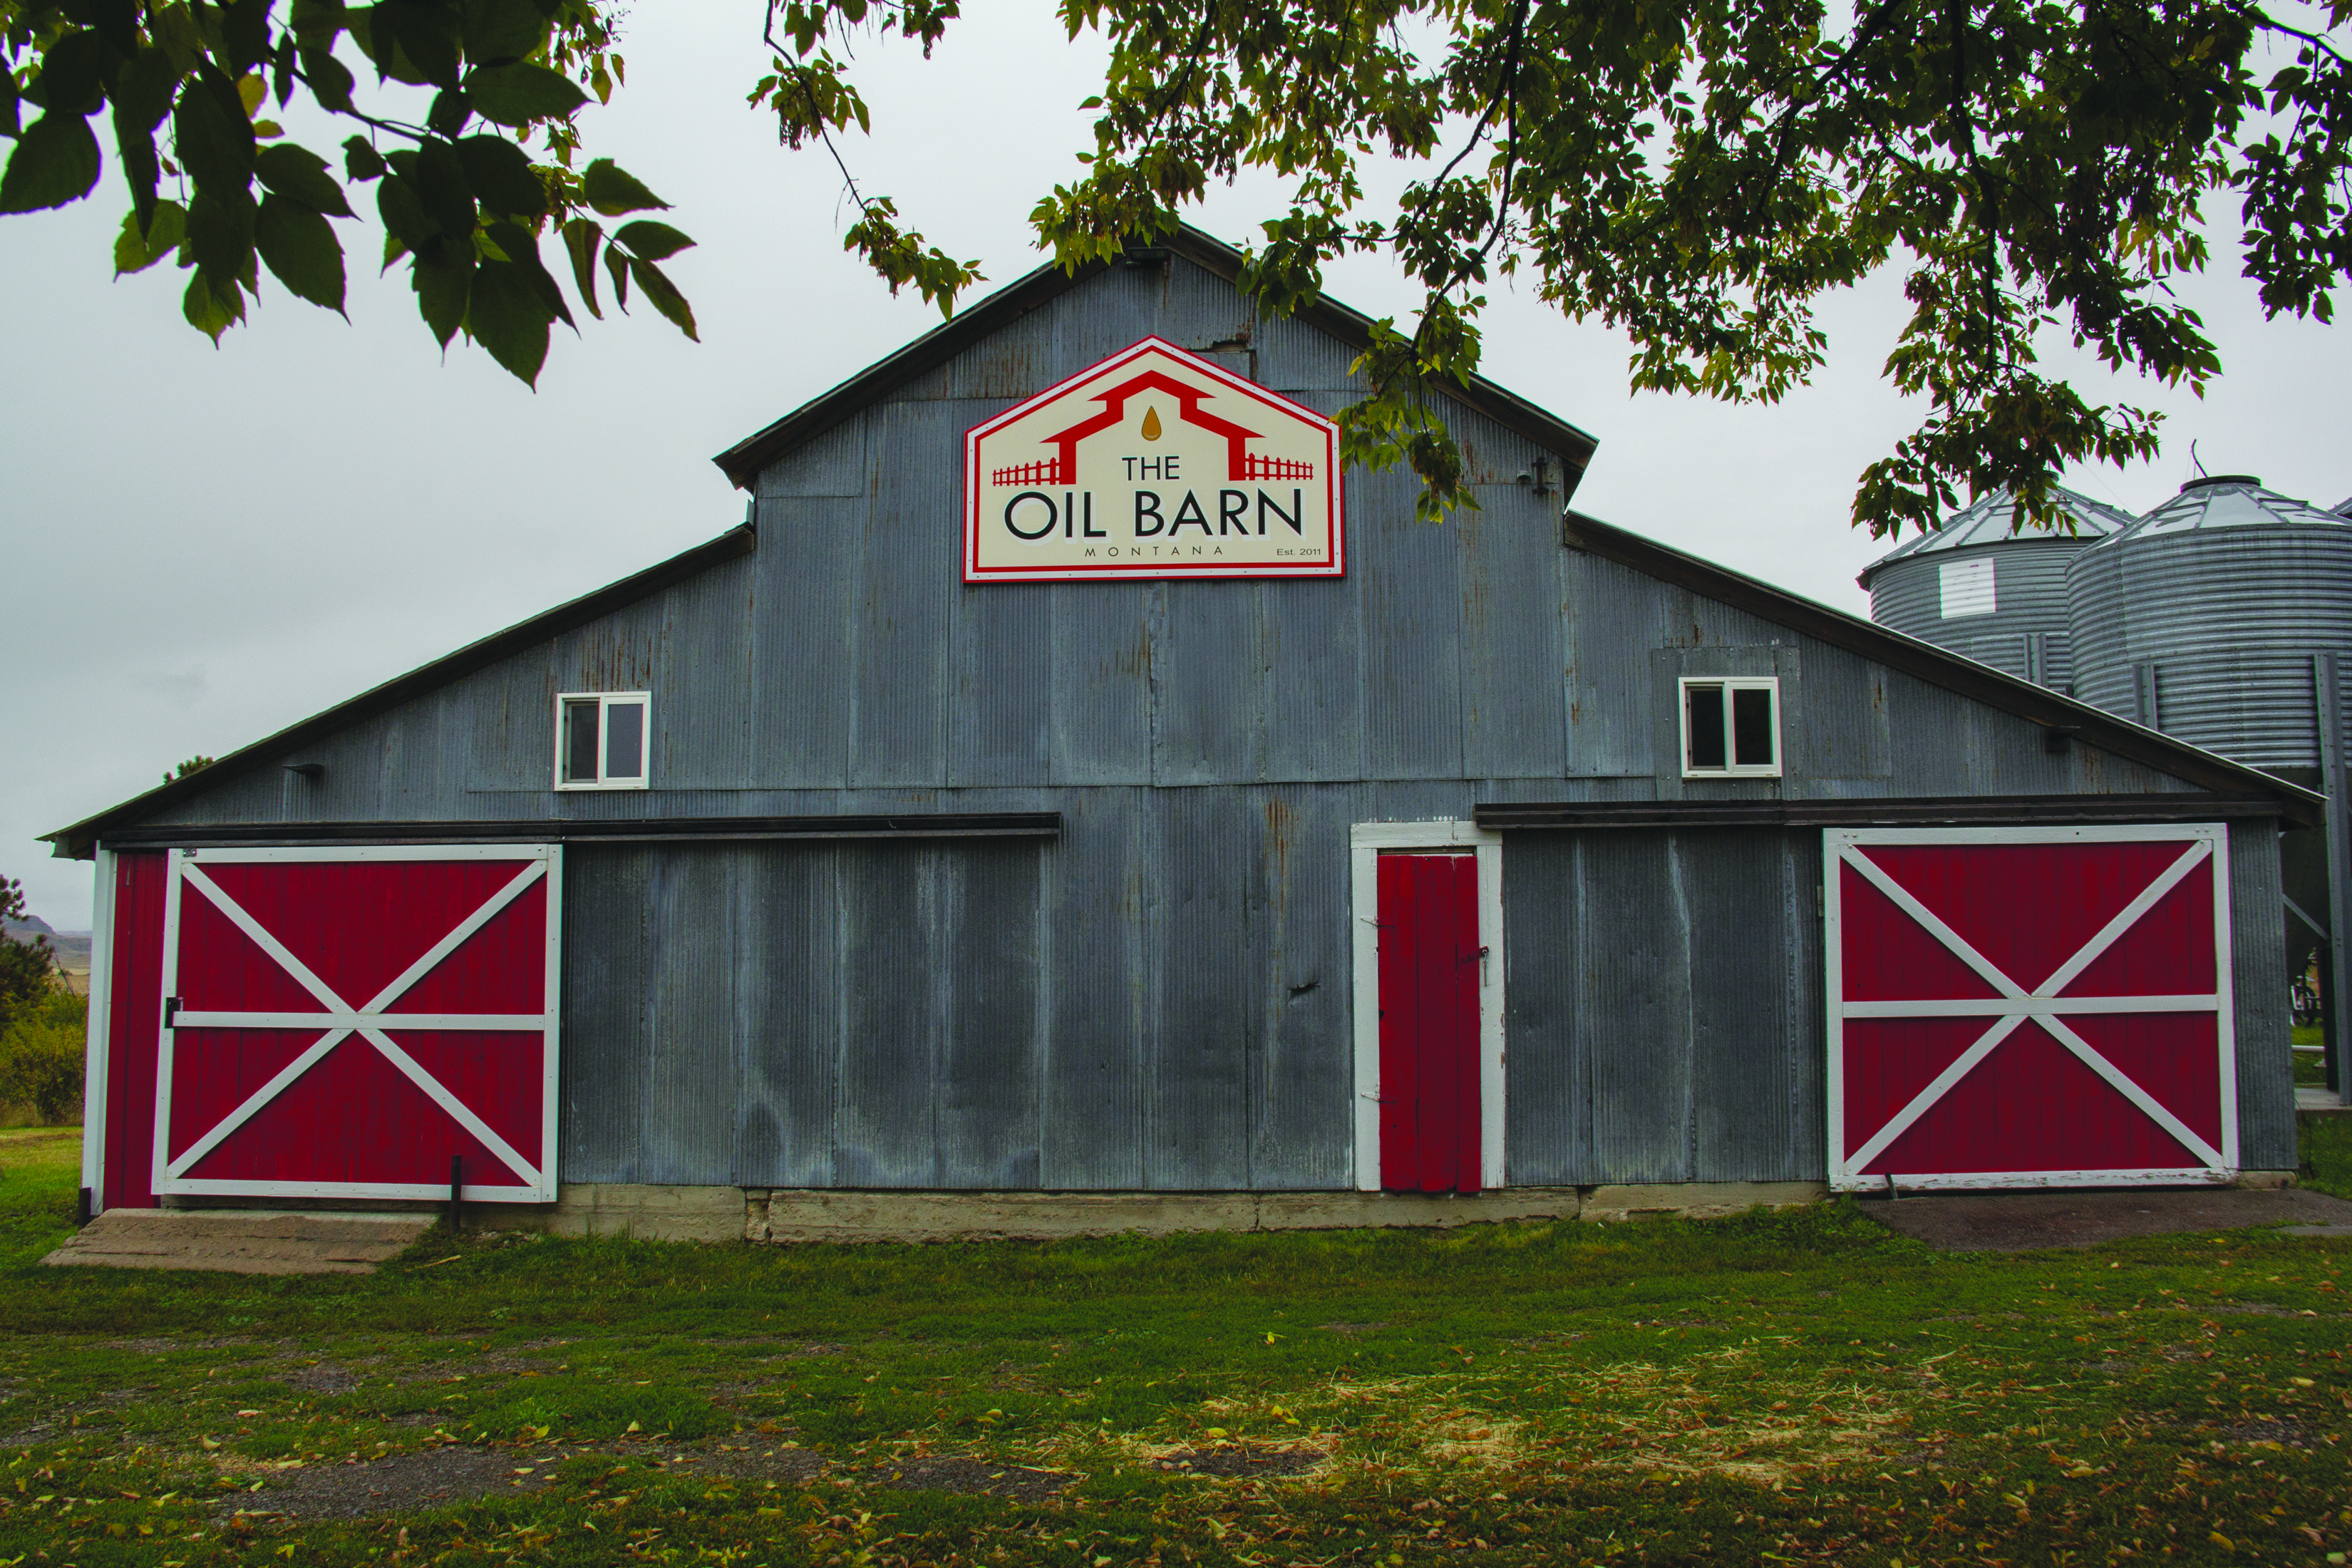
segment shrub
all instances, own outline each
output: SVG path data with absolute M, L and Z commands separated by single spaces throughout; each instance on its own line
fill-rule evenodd
M 81 1100 L 84 1084 L 87 1001 L 58 987 L 19 1015 L 0 1035 L 0 1103 L 29 1107 L 42 1122 L 54 1124 L 68 1121 Z

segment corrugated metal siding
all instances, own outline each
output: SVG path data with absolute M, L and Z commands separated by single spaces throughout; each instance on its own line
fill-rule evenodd
M 761 482 L 759 550 L 289 759 L 326 764 L 317 783 L 252 774 L 181 805 L 177 822 L 648 817 L 1058 809 L 1066 832 L 1053 842 L 584 846 L 568 849 L 563 1151 L 567 1180 L 1072 1189 L 1337 1188 L 1352 1180 L 1349 823 L 1467 817 L 1475 800 L 1644 800 L 1684 792 L 1673 753 L 1672 671 L 1761 664 L 1783 675 L 1788 777 L 1691 784 L 1689 795 L 1840 796 L 2178 791 L 2184 782 L 2080 745 L 2049 755 L 2037 726 L 1559 544 L 1556 502 L 1507 481 L 1534 453 L 1524 440 L 1457 409 L 1455 426 L 1483 476 L 1480 511 L 1444 527 L 1413 522 L 1409 476 L 1349 475 L 1349 571 L 1339 581 L 963 586 L 958 579 L 961 437 L 967 425 L 1148 332 L 1203 348 L 1251 324 L 1229 289 L 1183 267 L 1110 272 L 777 465 Z M 1818 837 L 1710 831 L 1515 836 L 1507 847 L 1510 1171 L 1520 1183 L 1805 1177 L 1822 1173 Z M 656 692 L 654 791 L 551 794 L 554 693 L 597 687 Z M 1345 405 L 1346 347 L 1286 321 L 1257 326 L 1232 360 L 1328 412 Z M 2241 856 L 2241 942 L 2277 921 Z M 2284 1026 L 2250 990 L 2242 1026 L 2283 1052 Z M 2249 1133 L 2278 1107 L 2249 1092 Z
M 2230 826 L 2232 921 L 2231 941 L 2242 1169 L 2294 1170 L 2299 1163 L 2292 1061 L 2290 1002 L 2287 988 L 2274 980 L 2285 973 L 2284 928 L 2277 915 L 2283 892 L 2277 828 L 2268 822 L 2240 822 Z
M 2135 669 L 2154 663 L 2161 727 L 2165 731 L 2256 767 L 2315 767 L 2318 762 L 2309 658 L 2321 650 L 2352 653 L 2352 529 L 2282 524 L 2117 537 L 2078 559 L 2069 575 L 2079 697 L 2116 713 L 2137 718 Z
M 2062 691 L 2076 679 L 2070 640 L 2067 576 L 2068 564 L 2099 542 L 2088 535 L 2069 539 L 2029 538 L 1968 549 L 1927 552 L 1890 563 L 1871 576 L 1873 620 L 2022 678 L 2030 678 L 2024 639 L 2037 634 L 2046 640 L 2042 683 Z M 1944 619 L 1940 595 L 1940 570 L 1945 563 L 1981 560 L 1994 562 L 1996 612 Z

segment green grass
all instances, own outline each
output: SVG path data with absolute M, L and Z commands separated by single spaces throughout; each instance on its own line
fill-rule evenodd
M 2323 1086 L 2326 1081 L 2325 1061 L 2323 1056 L 2299 1051 L 2294 1055 L 2294 1080 L 2299 1086 Z M 2294 1027 L 2291 1032 L 2293 1045 L 2300 1047 L 2316 1047 L 2323 1043 L 2323 1031 L 2316 1026 Z
M 0 1565 L 655 1563 L 1067 1565 L 1786 1563 L 2321 1562 L 2352 1538 L 2345 1448 L 2352 1440 L 2344 1244 L 2250 1231 L 2032 1255 L 1939 1255 L 1883 1230 L 1854 1203 L 1730 1220 L 958 1246 L 764 1248 L 434 1236 L 374 1277 L 285 1279 L 33 1267 L 69 1220 L 74 1165 L 9 1163 L 4 1255 L 0 1259 Z M 548 1490 L 350 1522 L 291 1524 L 251 1516 L 299 1467 L 435 1450 L 557 1460 Z M 926 1453 L 1059 1469 L 1083 1479 L 1057 1502 L 888 1489 L 864 1467 Z M 690 1479 L 662 1458 L 799 1447 L 863 1473 L 782 1486 Z M 1325 1462 L 1297 1480 L 1204 1481 L 1158 1468 L 1162 1455 L 1235 1448 L 1309 1448 Z M 2318 1133 L 2309 1152 L 2327 1182 L 2352 1182 L 2352 1145 Z

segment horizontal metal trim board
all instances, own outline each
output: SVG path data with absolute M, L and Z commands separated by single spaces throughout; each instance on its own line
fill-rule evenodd
M 734 841 L 738 840 L 1016 837 L 1058 837 L 1063 831 L 1061 812 L 710 818 L 664 821 L 410 822 L 189 825 L 118 829 L 104 836 L 109 847 L 201 847 L 242 845 L 300 846 L 355 843 L 458 843 L 487 839 L 518 843 Z
M 1484 804 L 1473 807 L 1477 826 L 1500 830 L 1642 827 L 1868 826 L 1873 824 L 2198 821 L 2282 816 L 2284 803 L 2274 798 L 2219 796 L 2199 793 L 2098 796 L 1980 796 L 1880 800 L 1838 799 L 1780 801 L 1646 801 Z

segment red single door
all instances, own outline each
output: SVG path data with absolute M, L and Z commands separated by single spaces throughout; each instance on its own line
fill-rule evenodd
M 555 1198 L 559 848 L 549 846 L 172 850 L 164 883 L 161 974 L 161 1039 L 149 1151 L 157 1194 L 391 1198 L 446 1197 L 457 1158 L 467 1200 L 533 1202 Z
M 2065 828 L 1854 829 L 1824 834 L 1830 1014 L 1829 1173 L 1835 1188 L 2066 1186 L 2228 1182 L 2238 1168 L 2226 829 L 2203 825 Z
M 111 858 L 110 915 L 103 936 L 108 944 L 107 996 L 92 1000 L 106 1008 L 103 1105 L 95 1130 L 101 1140 L 100 1186 L 95 1196 L 101 1208 L 156 1208 L 152 1180 L 152 1133 L 162 1005 L 161 977 L 167 859 L 163 850 L 116 852 Z
M 1483 952 L 1478 936 L 1475 855 L 1390 853 L 1378 860 L 1380 1105 L 1381 1187 L 1390 1190 L 1475 1193 L 1480 1189 L 1479 985 Z

